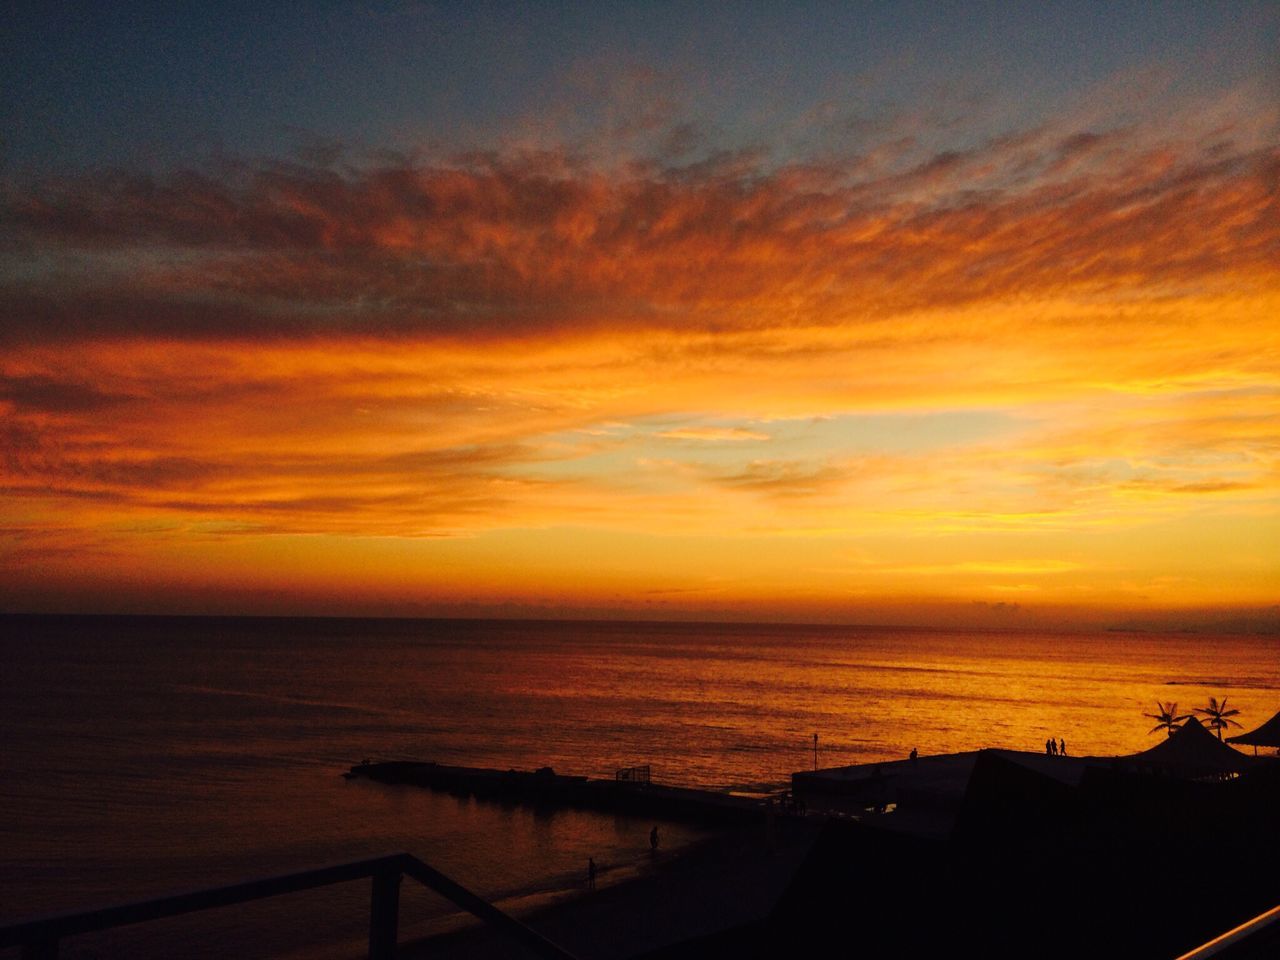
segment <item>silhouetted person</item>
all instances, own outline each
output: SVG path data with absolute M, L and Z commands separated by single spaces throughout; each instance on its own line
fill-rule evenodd
M 914 763 L 918 758 L 918 752 L 917 748 L 913 747 L 909 755 L 909 759 Z
M 1053 738 L 1049 738 L 1048 743 L 1049 748 L 1049 752 L 1051 756 L 1057 756 L 1057 746 L 1056 742 Z
M 593 858 L 589 857 L 588 860 L 588 890 L 594 890 L 596 886 L 596 882 L 597 868 Z
M 1051 739 L 1047 739 L 1045 743 L 1045 749 L 1046 755 L 1052 755 L 1053 751 L 1053 742 Z
M 651 830 L 649 837 L 650 844 L 652 853 L 656 854 L 659 844 L 659 836 L 656 824 Z
M 1067 755 L 1064 739 L 1060 739 L 1058 751 L 1059 755 L 1063 756 Z

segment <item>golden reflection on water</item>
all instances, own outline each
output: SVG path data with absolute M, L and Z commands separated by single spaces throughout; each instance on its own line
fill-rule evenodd
M 1275 638 L 1129 634 L 1094 635 L 996 634 L 712 626 L 668 628 L 650 625 L 635 635 L 581 625 L 579 638 L 515 651 L 485 674 L 485 689 L 475 688 L 470 697 L 505 722 L 498 743 L 471 742 L 470 749 L 494 756 L 532 757 L 575 772 L 609 776 L 616 766 L 652 762 L 656 778 L 711 786 L 779 781 L 813 765 L 812 736 L 818 732 L 820 766 L 903 758 L 914 746 L 925 754 L 998 747 L 1041 751 L 1051 735 L 1075 755 L 1134 753 L 1158 742 L 1146 717 L 1158 701 L 1177 700 L 1184 711 L 1226 694 L 1247 730 L 1280 709 L 1280 665 Z M 488 649 L 471 648 L 472 658 L 499 658 L 505 643 Z M 462 723 L 456 734 L 480 733 L 485 724 Z
M 1 900 L 17 915 L 146 896 L 323 862 L 408 848 L 491 896 L 519 898 L 574 887 L 589 855 L 610 869 L 631 867 L 648 855 L 649 822 L 577 812 L 549 815 L 428 793 L 347 783 L 338 774 L 364 757 L 418 759 L 508 769 L 552 765 L 558 772 L 610 777 L 618 767 L 648 763 L 657 781 L 687 785 L 761 787 L 813 766 L 813 734 L 819 734 L 819 763 L 829 766 L 995 746 L 1041 751 L 1047 737 L 1063 738 L 1074 755 L 1132 753 L 1159 742 L 1147 716 L 1159 701 L 1176 700 L 1183 711 L 1224 695 L 1248 729 L 1280 710 L 1280 660 L 1277 638 L 1135 634 L 1064 635 L 722 625 L 387 621 L 156 621 L 49 621 L 4 647 L 7 670 L 0 673 L 0 727 L 9 737 L 0 757 Z M 356 909 L 335 911 L 357 939 L 367 891 L 358 891 Z M 673 849 L 697 833 L 667 824 L 662 833 Z

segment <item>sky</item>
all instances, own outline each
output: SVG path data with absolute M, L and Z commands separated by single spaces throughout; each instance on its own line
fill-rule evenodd
M 1135 625 L 1280 627 L 1280 7 L 1245 3 L 450 4 L 11 4 L 0 49 L 0 611 L 709 618 L 1014 627 Z

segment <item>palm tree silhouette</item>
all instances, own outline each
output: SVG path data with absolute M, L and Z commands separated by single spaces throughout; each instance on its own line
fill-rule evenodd
M 1240 713 L 1237 709 L 1227 709 L 1227 699 L 1225 695 L 1220 705 L 1214 697 L 1209 697 L 1209 706 L 1202 708 L 1195 708 L 1195 712 L 1204 714 L 1206 718 L 1206 726 L 1217 730 L 1219 739 L 1223 740 L 1223 730 L 1229 726 L 1242 727 L 1239 723 L 1229 718 Z
M 1167 736 L 1171 736 L 1174 731 L 1180 728 L 1181 722 L 1189 719 L 1191 715 L 1178 715 L 1176 701 L 1163 704 L 1157 701 L 1158 714 L 1145 714 L 1143 716 L 1156 720 L 1158 724 L 1150 730 L 1149 734 L 1162 729 L 1166 730 Z

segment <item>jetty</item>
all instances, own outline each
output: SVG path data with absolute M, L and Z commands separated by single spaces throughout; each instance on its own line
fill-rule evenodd
M 558 774 L 550 766 L 531 771 L 457 766 L 429 762 L 403 761 L 365 762 L 352 766 L 343 777 L 389 784 L 422 787 L 456 795 L 543 808 L 568 807 L 703 824 L 730 825 L 761 821 L 770 811 L 769 798 L 656 783 L 649 780 L 647 767 L 622 768 L 612 779 Z

